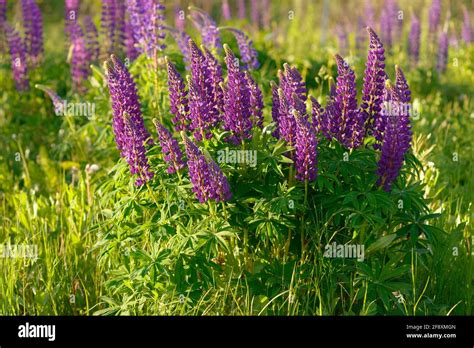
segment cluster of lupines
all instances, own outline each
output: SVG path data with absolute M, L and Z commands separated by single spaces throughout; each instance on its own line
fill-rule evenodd
M 12 65 L 12 69 L 15 85 L 18 91 L 26 91 L 29 87 L 28 68 L 37 66 L 43 55 L 43 34 L 42 17 L 40 9 L 34 0 L 21 0 L 21 6 L 23 19 L 24 37 L 22 38 L 19 32 L 6 22 L 6 0 L 0 1 L 0 33 L 5 33 L 7 45 L 8 45 Z M 2 37 L 0 37 L 0 53 L 4 50 Z
M 29 89 L 29 85 L 28 70 L 26 54 L 25 47 L 17 30 L 11 27 L 9 24 L 5 23 L 4 26 L 7 38 L 10 53 L 12 69 L 16 88 L 19 91 L 24 91 Z
M 163 25 L 164 17 L 163 13 L 165 9 L 164 5 L 159 0 L 127 0 L 127 10 L 130 17 L 130 26 L 135 40 L 138 44 L 139 51 L 147 54 L 147 56 L 152 58 L 156 57 L 157 53 L 165 48 L 163 41 L 165 34 L 163 30 Z
M 154 143 L 145 127 L 141 112 L 141 108 L 137 92 L 136 86 L 130 74 L 124 65 L 116 56 L 112 55 L 106 64 L 107 77 L 112 104 L 113 114 L 113 126 L 117 147 L 120 151 L 122 157 L 125 158 L 130 167 L 130 172 L 139 176 L 134 183 L 140 187 L 154 176 L 150 168 L 146 153 L 145 143 L 152 144 Z
M 25 33 L 24 40 L 25 49 L 29 60 L 32 66 L 36 66 L 40 61 L 43 54 L 43 29 L 41 12 L 35 0 L 21 0 L 24 28 Z
M 317 141 L 316 134 L 320 133 L 330 140 L 335 139 L 351 150 L 362 145 L 365 135 L 373 133 L 376 141 L 374 148 L 381 150 L 377 173 L 379 177 L 378 184 L 389 191 L 393 182 L 396 178 L 404 160 L 404 156 L 410 147 L 411 137 L 409 114 L 410 91 L 406 80 L 400 68 L 396 67 L 396 83 L 394 87 L 386 83 L 384 48 L 376 33 L 368 26 L 370 41 L 362 94 L 362 102 L 359 108 L 357 104 L 357 92 L 354 73 L 340 55 L 335 56 L 338 69 L 337 85 L 331 85 L 331 92 L 325 109 L 311 96 L 313 123 L 309 122 L 306 116 L 306 90 L 301 77 L 295 68 L 290 68 L 286 64 L 284 73 L 280 71 L 280 87 L 272 82 L 272 117 L 277 126 L 274 136 L 284 139 L 296 149 L 294 160 L 297 171 L 296 178 L 302 181 L 315 180 L 317 172 Z M 382 110 L 383 103 L 388 107 Z
M 212 198 L 215 202 L 231 200 L 232 194 L 227 179 L 217 164 L 210 158 L 204 155 L 194 143 L 189 138 L 184 135 L 183 137 L 185 146 L 190 179 L 193 185 L 193 191 L 199 200 L 202 204 Z

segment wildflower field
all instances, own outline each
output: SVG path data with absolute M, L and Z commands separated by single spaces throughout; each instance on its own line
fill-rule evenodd
M 0 0 L 0 315 L 472 315 L 474 278 L 472 222 L 473 213 L 474 69 L 473 1 L 467 0 L 217 0 L 64 0 Z

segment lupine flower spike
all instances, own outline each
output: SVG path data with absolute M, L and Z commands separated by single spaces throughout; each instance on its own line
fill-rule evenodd
M 405 97 L 401 95 L 399 90 L 387 81 L 386 86 L 387 100 L 390 100 L 390 112 L 384 113 L 385 123 L 380 159 L 378 163 L 377 175 L 379 176 L 378 185 L 382 186 L 386 191 L 390 191 L 394 180 L 396 179 L 403 164 L 405 154 L 410 147 L 412 133 L 411 131 L 408 108 L 404 107 L 403 101 Z
M 420 23 L 418 19 L 415 15 L 412 15 L 411 21 L 411 25 L 408 44 L 409 44 L 409 53 L 414 60 L 415 63 L 418 62 L 419 57 L 420 41 L 421 30 Z
M 171 113 L 175 116 L 172 121 L 177 131 L 186 130 L 187 128 L 187 122 L 189 118 L 188 93 L 185 86 L 183 79 L 179 73 L 176 68 L 170 60 L 166 59 L 167 64 L 168 76 L 168 82 L 170 105 L 170 109 Z
M 211 199 L 215 200 L 217 202 L 231 200 L 232 195 L 227 179 L 218 166 L 211 158 L 206 157 L 192 141 L 183 133 L 181 133 L 185 144 L 186 153 L 189 172 L 190 180 L 193 185 L 193 191 L 200 202 L 203 203 Z
M 161 124 L 158 120 L 154 119 L 153 122 L 156 128 L 158 136 L 159 143 L 162 149 L 164 155 L 164 159 L 169 165 L 167 172 L 171 174 L 176 172 L 183 168 L 184 168 L 185 164 L 183 160 L 183 154 L 180 148 L 177 140 L 173 138 L 171 132 Z
M 340 55 L 336 55 L 335 58 L 337 62 L 338 72 L 336 91 L 336 95 L 333 112 L 333 116 L 334 129 L 337 133 L 333 135 L 345 146 L 351 149 L 360 146 L 364 131 L 363 122 L 357 108 L 357 92 L 354 72 Z
M 225 61 L 228 69 L 227 85 L 224 92 L 224 128 L 232 133 L 228 140 L 236 144 L 242 143 L 246 139 L 251 139 L 252 122 L 251 98 L 250 92 L 245 74 L 240 69 L 238 62 L 230 48 L 226 45 L 223 46 L 226 53 Z
M 4 26 L 6 33 L 11 59 L 12 68 L 16 89 L 19 91 L 24 91 L 29 89 L 29 83 L 27 62 L 25 49 L 20 37 L 18 31 L 14 29 L 9 25 L 5 23 Z
M 130 167 L 130 172 L 139 176 L 135 181 L 135 186 L 140 186 L 144 184 L 155 175 L 151 170 L 146 155 L 145 143 L 152 144 L 154 143 L 145 127 L 141 112 L 136 86 L 130 74 L 124 65 L 116 56 L 112 55 L 106 64 L 106 68 L 113 113 L 113 126 L 117 147 L 120 151 L 122 157 L 126 160 Z
M 383 101 L 384 85 L 386 77 L 385 68 L 385 62 L 384 48 L 376 33 L 369 27 L 367 27 L 370 39 L 368 55 L 366 65 L 362 95 L 362 101 L 360 107 L 361 122 L 366 125 L 366 133 L 373 133 L 376 138 L 378 137 L 377 132 L 377 125 L 380 121 L 381 106 Z M 362 133 L 357 142 L 362 143 L 364 135 Z
M 317 173 L 317 139 L 313 127 L 308 120 L 300 115 L 297 110 L 293 110 L 293 115 L 296 121 L 296 142 L 295 146 L 296 150 L 295 160 L 296 172 L 296 179 L 303 181 L 312 181 L 316 179 Z
M 193 41 L 189 39 L 189 47 L 191 58 L 191 76 L 188 80 L 189 92 L 190 130 L 194 132 L 194 136 L 197 141 L 201 141 L 205 137 L 209 139 L 212 135 L 209 128 L 213 127 L 216 121 L 216 107 L 214 103 L 214 86 L 212 85 L 211 74 L 205 57 L 201 51 Z

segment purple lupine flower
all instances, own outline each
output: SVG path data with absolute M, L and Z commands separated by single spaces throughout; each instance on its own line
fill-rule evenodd
M 327 119 L 327 114 L 324 109 L 320 104 L 314 97 L 310 96 L 312 107 L 312 123 L 315 133 L 321 132 L 323 135 L 329 139 L 331 139 L 329 133 L 329 129 L 328 127 L 329 123 Z
M 391 20 L 390 15 L 386 7 L 385 6 L 382 10 L 380 17 L 380 29 L 381 37 L 383 41 L 387 47 L 391 47 L 392 45 L 392 33 L 393 29 Z
M 374 127 L 374 135 L 376 139 L 376 143 L 374 145 L 374 149 L 380 150 L 382 148 L 386 125 L 388 117 L 397 115 L 397 112 L 408 112 L 409 108 L 409 104 L 411 101 L 411 93 L 406 79 L 402 70 L 397 64 L 395 67 L 396 75 L 396 79 L 394 88 L 397 93 L 397 101 L 392 100 L 392 94 L 390 88 L 387 88 L 387 84 L 384 88 L 383 107 L 380 114 L 380 117 L 375 120 Z
M 25 33 L 24 43 L 26 52 L 32 65 L 35 66 L 38 64 L 43 53 L 43 29 L 41 12 L 35 0 L 23 0 L 21 1 Z
M 374 27 L 375 25 L 375 11 L 371 0 L 365 0 L 365 7 L 364 14 L 365 22 L 365 26 Z
M 259 65 L 258 58 L 258 53 L 254 47 L 253 42 L 245 33 L 237 29 L 233 28 L 225 28 L 233 34 L 236 39 L 239 49 L 242 61 L 244 63 L 243 68 L 247 69 L 248 68 L 254 69 L 258 69 Z
M 231 11 L 230 6 L 228 0 L 223 0 L 222 5 L 222 15 L 225 21 L 231 20 L 232 16 L 231 15 Z
M 116 13 L 117 9 L 116 2 L 115 0 L 102 0 L 101 23 L 101 32 L 103 39 L 104 55 L 108 56 L 113 53 L 115 48 L 116 42 L 116 27 L 117 23 L 116 21 L 117 17 Z
M 60 97 L 59 97 L 55 91 L 48 87 L 43 85 L 36 85 L 35 87 L 45 92 L 50 98 L 53 104 L 56 116 L 57 115 L 61 115 L 65 113 L 64 102 L 64 100 Z
M 176 42 L 178 46 L 178 47 L 183 55 L 183 60 L 186 64 L 186 69 L 189 70 L 189 64 L 191 60 L 191 58 L 189 48 L 189 43 L 190 37 L 186 32 L 177 30 L 177 29 L 167 26 L 163 26 L 163 29 L 168 31 L 171 35 L 171 36 Z
M 71 33 L 71 24 L 76 23 L 77 21 L 78 14 L 79 10 L 80 2 L 79 0 L 65 0 L 65 31 L 67 40 L 69 40 Z
M 356 34 L 355 42 L 356 40 L 356 50 L 361 50 L 365 42 L 365 26 L 363 22 L 363 20 L 361 16 L 358 16 L 357 27 L 355 35 Z
M 5 35 L 4 24 L 6 23 L 7 13 L 7 0 L 0 0 L 0 55 L 5 54 L 7 50 L 4 33 Z
M 370 134 L 373 129 L 373 126 L 381 116 L 381 105 L 383 101 L 384 85 L 386 77 L 385 68 L 385 63 L 384 48 L 376 33 L 369 27 L 367 27 L 370 39 L 368 55 L 367 59 L 363 86 L 362 101 L 360 107 L 361 124 L 366 125 L 366 132 Z M 357 142 L 361 144 L 365 134 L 361 134 Z
M 217 123 L 219 118 L 219 114 L 223 113 L 224 101 L 223 90 L 222 92 L 221 84 L 224 82 L 221 64 L 207 48 L 203 47 L 202 48 L 205 58 L 205 62 L 209 71 L 210 75 L 210 80 L 209 82 L 212 88 L 211 104 L 213 107 L 211 111 L 211 118 L 213 123 Z
M 307 118 L 306 106 L 307 92 L 306 87 L 301 75 L 296 67 L 291 67 L 285 63 L 284 66 L 284 74 L 281 70 L 278 73 L 280 81 L 280 87 L 281 91 L 278 92 L 279 101 L 278 118 L 278 135 L 283 138 L 291 145 L 293 145 L 296 137 L 296 124 L 291 110 L 296 109 L 301 116 Z
M 246 5 L 245 1 L 247 0 L 238 0 L 238 18 L 241 19 L 245 19 L 246 17 Z
M 272 81 L 269 83 L 271 84 L 272 94 L 272 119 L 276 126 L 274 131 L 272 133 L 273 137 L 280 138 L 279 131 L 279 116 L 280 104 L 279 99 L 278 86 Z
M 175 6 L 175 15 L 174 17 L 176 31 L 177 30 L 181 32 L 185 32 L 186 26 L 184 11 L 179 6 Z
M 240 69 L 238 62 L 230 48 L 226 45 L 223 46 L 226 53 L 225 62 L 226 62 L 228 74 L 227 79 L 227 85 L 224 91 L 224 128 L 233 134 L 227 139 L 235 144 L 241 143 L 246 139 L 251 139 L 252 119 L 251 100 L 250 92 L 245 75 Z
M 336 30 L 336 34 L 338 38 L 338 44 L 339 48 L 342 52 L 346 52 L 348 48 L 349 45 L 347 33 L 345 27 L 342 25 L 337 25 Z
M 190 38 L 189 43 L 189 47 L 191 58 L 191 78 L 189 78 L 189 93 L 190 125 L 190 130 L 194 132 L 194 136 L 197 141 L 201 141 L 203 137 L 209 138 L 213 135 L 208 131 L 215 124 L 215 113 L 216 107 L 214 104 L 214 86 L 212 86 L 211 73 L 206 62 L 206 58 L 194 42 Z
M 472 31 L 471 20 L 469 12 L 465 6 L 463 9 L 463 23 L 461 33 L 461 35 L 465 43 L 469 43 L 473 42 Z
M 304 104 L 307 98 L 307 91 L 305 83 L 301 75 L 296 67 L 291 67 L 286 63 L 282 66 L 284 66 L 284 73 L 279 75 L 280 77 L 280 85 L 284 92 L 288 103 L 294 108 L 296 108 L 300 115 L 305 116 L 306 114 L 306 107 Z M 298 99 L 303 102 L 297 104 L 294 102 L 293 93 L 297 95 Z
M 91 17 L 87 15 L 84 20 L 86 35 L 86 46 L 89 53 L 90 60 L 94 62 L 98 61 L 100 51 L 98 39 L 98 31 Z
M 159 143 L 162 149 L 162 153 L 164 154 L 164 159 L 169 165 L 167 172 L 171 174 L 176 172 L 183 168 L 184 168 L 185 164 L 183 160 L 183 154 L 180 148 L 177 140 L 173 138 L 171 132 L 155 119 L 153 121 L 155 125 L 158 136 Z
M 232 197 L 230 186 L 226 177 L 216 162 L 211 159 L 212 158 L 206 158 L 208 165 L 210 177 L 209 197 L 217 202 L 222 202 L 230 200 Z
M 459 47 L 459 42 L 457 37 L 455 28 L 454 28 L 450 31 L 449 42 L 449 46 L 455 48 L 453 49 L 458 49 Z
M 163 14 L 165 7 L 157 0 L 127 0 L 127 10 L 130 16 L 130 21 L 135 39 L 138 43 L 139 52 L 145 52 L 149 58 L 156 57 L 158 51 L 162 51 L 166 47 L 163 42 L 165 35 L 163 28 L 164 15 Z
M 430 33 L 435 33 L 437 30 L 440 23 L 441 13 L 441 0 L 433 0 L 431 6 L 429 10 L 429 29 Z
M 71 24 L 71 42 L 72 46 L 71 67 L 71 72 L 73 83 L 74 89 L 80 92 L 84 92 L 85 88 L 83 82 L 89 76 L 90 54 L 87 49 L 86 42 L 82 29 L 77 23 L 73 23 L 75 24 Z
M 420 40 L 421 30 L 420 23 L 416 15 L 412 15 L 411 20 L 411 26 L 409 36 L 408 47 L 410 56 L 414 59 L 415 63 L 418 61 L 419 57 Z
M 193 191 L 200 202 L 203 203 L 211 199 L 215 200 L 217 202 L 231 200 L 232 195 L 227 179 L 218 166 L 213 160 L 205 156 L 191 140 L 183 135 L 185 146 L 187 159 L 187 163 L 189 171 L 190 180 L 193 185 Z
M 118 52 L 123 52 L 125 47 L 126 33 L 125 31 L 126 27 L 126 8 L 124 0 L 115 0 L 115 7 L 116 5 L 115 12 L 115 43 L 114 50 Z
M 138 43 L 136 40 L 132 26 L 130 20 L 130 18 L 127 18 L 124 25 L 125 25 L 124 30 L 124 39 L 125 53 L 127 58 L 132 61 L 136 59 L 137 59 L 140 54 L 140 53 L 137 47 Z
M 296 142 L 295 146 L 296 150 L 295 160 L 296 174 L 295 176 L 297 180 L 304 181 L 312 181 L 316 179 L 317 173 L 317 139 L 313 127 L 306 118 L 302 117 L 296 110 L 293 110 L 293 115 L 296 121 Z
M 246 71 L 245 74 L 246 79 L 248 88 L 250 92 L 250 104 L 253 120 L 253 124 L 260 128 L 263 128 L 263 123 L 264 119 L 263 114 L 263 110 L 264 106 L 262 93 L 259 87 L 248 71 Z
M 175 116 L 172 121 L 178 131 L 187 129 L 187 121 L 189 117 L 188 94 L 183 79 L 172 62 L 166 59 L 167 64 L 168 76 L 169 97 L 170 101 L 170 109 L 171 113 Z
M 0 29 L 4 30 L 3 29 L 4 23 L 6 23 L 7 7 L 7 0 L 0 0 Z
M 278 113 L 279 116 L 278 121 L 278 136 L 286 140 L 289 144 L 291 146 L 295 144 L 296 134 L 296 122 L 293 115 L 293 110 L 296 110 L 289 103 L 286 97 L 284 90 L 281 88 L 278 89 L 279 106 Z
M 145 143 L 152 144 L 154 143 L 145 127 L 142 116 L 141 109 L 136 86 L 128 70 L 116 56 L 112 55 L 106 64 L 107 77 L 112 104 L 113 116 L 113 125 L 116 143 L 122 157 L 125 158 L 130 167 L 131 174 L 139 176 L 135 181 L 135 186 L 141 186 L 153 177 L 154 173 L 150 169 L 146 153 Z
M 385 125 L 380 158 L 378 162 L 377 174 L 379 177 L 377 184 L 383 187 L 385 191 L 390 191 L 391 187 L 399 172 L 403 164 L 405 154 L 410 147 L 412 134 L 411 129 L 408 109 L 403 106 L 403 98 L 399 93 L 399 91 L 388 83 L 386 87 L 387 97 L 391 104 L 390 113 L 384 113 L 383 117 L 385 118 L 384 125 Z
M 443 30 L 440 34 L 439 38 L 438 55 L 437 65 L 437 69 L 440 73 L 445 71 L 447 66 L 448 52 L 449 44 L 447 31 Z
M 351 149 L 360 146 L 365 130 L 360 118 L 357 103 L 357 91 L 354 72 L 340 55 L 335 55 L 338 69 L 338 74 L 336 90 L 336 96 L 334 106 L 334 120 L 338 133 L 333 135 L 345 146 Z
M 411 102 L 411 92 L 404 74 L 400 67 L 397 64 L 395 67 L 396 74 L 395 87 L 398 93 L 399 93 L 400 99 L 401 102 L 407 104 Z
M 265 29 L 269 29 L 270 27 L 271 18 L 272 14 L 272 9 L 270 4 L 270 0 L 262 0 L 262 7 L 263 15 L 262 17 L 263 25 Z
M 12 68 L 13 76 L 15 83 L 16 89 L 19 91 L 24 91 L 29 89 L 28 68 L 27 64 L 25 48 L 23 43 L 17 30 L 16 30 L 6 23 L 4 23 L 5 30 L 10 53 Z
M 261 27 L 260 26 L 260 8 L 259 4 L 261 0 L 251 0 L 251 18 L 253 23 L 252 24 L 257 28 Z
M 200 9 L 192 7 L 190 7 L 190 17 L 193 23 L 198 30 L 201 34 L 202 40 L 203 45 L 210 50 L 220 54 L 222 47 L 219 30 L 215 21 L 207 13 Z

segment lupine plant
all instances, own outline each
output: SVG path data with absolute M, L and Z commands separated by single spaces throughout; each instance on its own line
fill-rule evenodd
M 60 29 L 65 45 L 50 42 L 51 28 L 44 1 L 22 0 L 16 8 L 0 0 L 0 31 L 5 34 L 8 52 L 0 52 L 0 57 L 8 57 L 0 67 L 4 97 L 0 107 L 0 142 L 5 148 L 0 155 L 0 242 L 14 239 L 40 245 L 40 257 L 33 263 L 0 259 L 0 314 L 150 315 L 369 315 L 472 314 L 472 277 L 470 212 L 472 134 L 469 121 L 473 70 L 468 63 L 472 55 L 471 8 L 434 0 L 425 8 L 392 0 L 381 3 L 369 0 L 353 11 L 337 9 L 328 3 L 282 1 L 282 7 L 267 1 L 201 1 L 206 10 L 182 3 L 153 0 L 103 0 L 89 3 L 65 0 Z M 362 250 L 356 257 L 327 253 L 334 245 Z M 80 117 L 88 105 L 93 105 L 95 118 Z M 464 39 L 455 45 L 451 37 Z

